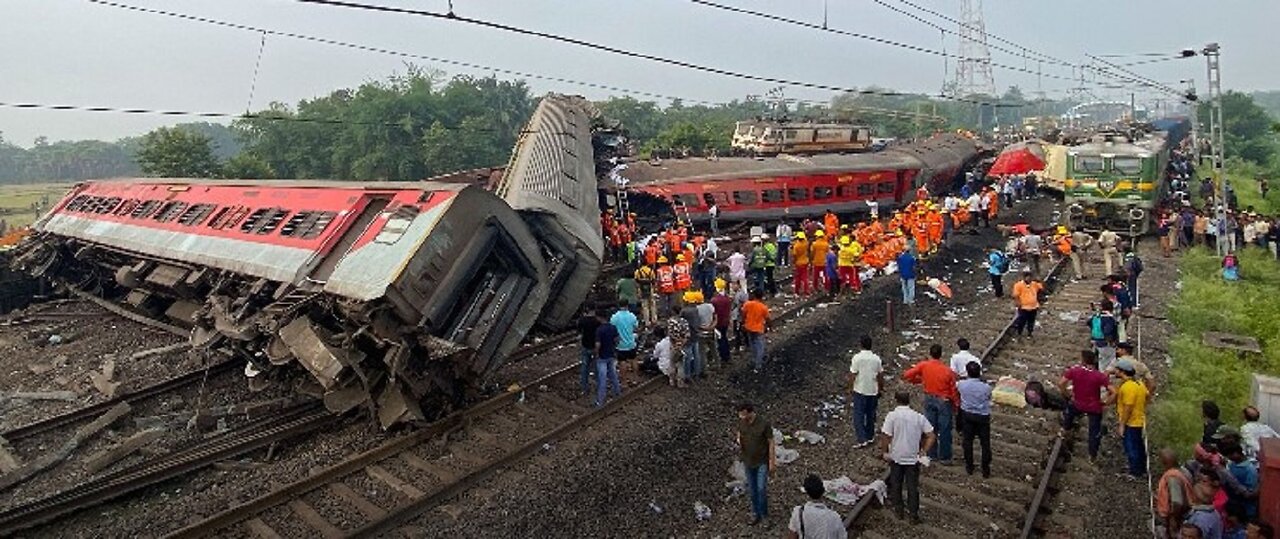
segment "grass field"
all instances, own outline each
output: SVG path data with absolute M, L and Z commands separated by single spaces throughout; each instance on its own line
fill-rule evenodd
M 47 199 L 49 204 L 55 204 L 73 184 L 40 184 L 6 185 L 0 186 L 0 219 L 4 219 L 9 227 L 29 225 L 48 209 L 48 206 L 39 206 Z M 38 209 L 33 208 L 33 204 L 39 205 Z
M 1184 453 L 1201 437 L 1200 401 L 1210 399 L 1220 406 L 1223 422 L 1241 424 L 1241 410 L 1249 400 L 1251 372 L 1280 376 L 1280 315 L 1280 264 L 1260 248 L 1246 248 L 1241 253 L 1242 280 L 1228 283 L 1221 278 L 1219 257 L 1202 246 L 1183 253 L 1179 264 L 1181 283 L 1180 293 L 1171 306 L 1169 316 L 1178 331 L 1169 346 L 1171 366 L 1169 390 L 1163 392 L 1152 409 L 1151 432 L 1155 445 L 1172 447 Z M 1242 357 L 1235 352 L 1211 348 L 1201 344 L 1204 331 L 1223 332 L 1255 337 L 1261 345 L 1264 354 L 1247 354 Z M 1242 207 L 1244 203 L 1245 185 L 1239 185 Z

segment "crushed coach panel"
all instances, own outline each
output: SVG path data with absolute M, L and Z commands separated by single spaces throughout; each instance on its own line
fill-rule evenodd
M 365 404 L 386 424 L 429 416 L 446 409 L 489 374 L 523 337 L 547 298 L 546 268 L 536 242 L 518 215 L 499 199 L 477 187 L 434 182 L 370 183 L 228 180 L 140 179 L 81 183 L 35 225 L 36 233 L 19 248 L 18 265 L 160 317 L 166 317 L 191 327 L 196 350 L 242 357 L 251 364 L 245 371 L 262 379 L 284 379 L 295 362 L 305 368 L 335 412 Z

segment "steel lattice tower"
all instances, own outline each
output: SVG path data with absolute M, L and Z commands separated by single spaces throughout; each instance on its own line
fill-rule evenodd
M 961 0 L 961 9 L 959 27 L 959 59 L 956 74 L 956 89 L 960 96 L 965 96 L 977 94 L 992 96 L 997 95 L 991 66 L 991 57 L 987 42 L 982 6 L 982 0 Z

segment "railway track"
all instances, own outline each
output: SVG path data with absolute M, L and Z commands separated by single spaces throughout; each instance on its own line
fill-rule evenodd
M 996 404 L 992 409 L 991 445 L 993 454 L 992 477 L 984 480 L 980 474 L 965 474 L 959 433 L 953 435 L 955 466 L 932 465 L 920 475 L 920 502 L 923 524 L 911 525 L 899 520 L 889 510 L 871 511 L 873 496 L 863 497 L 846 516 L 845 523 L 850 532 L 866 538 L 915 537 L 969 538 L 976 537 L 1044 537 L 1061 516 L 1049 513 L 1050 501 L 1058 489 L 1062 470 L 1070 456 L 1073 438 L 1058 436 L 1060 412 L 1034 408 L 1019 409 Z M 1012 321 L 1006 323 L 982 353 L 984 376 L 991 381 L 1007 375 L 1023 380 L 1036 379 L 1052 386 L 1066 368 L 1078 362 L 1079 352 L 1087 345 L 1088 331 L 1084 321 L 1090 310 L 1090 303 L 1100 299 L 1100 280 L 1069 281 L 1055 277 L 1066 268 L 1066 262 L 1055 264 L 1045 279 L 1052 293 L 1042 306 L 1034 340 L 1011 335 Z M 1085 268 L 1100 276 L 1100 264 Z M 975 459 L 980 457 L 980 449 L 975 446 Z
M 452 416 L 414 433 L 353 457 L 304 479 L 190 525 L 171 534 L 172 539 L 246 534 L 267 538 L 318 535 L 325 537 L 374 537 L 392 531 L 431 510 L 499 470 L 544 449 L 550 443 L 581 430 L 666 384 L 664 377 L 646 379 L 597 410 L 574 403 L 572 395 L 579 394 L 576 363 Z M 821 300 L 816 297 L 793 305 L 777 317 L 780 322 Z

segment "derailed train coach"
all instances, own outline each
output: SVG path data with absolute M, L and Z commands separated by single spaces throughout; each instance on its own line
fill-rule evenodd
M 552 293 L 539 319 L 539 324 L 549 329 L 559 329 L 570 324 L 599 273 L 603 251 L 603 241 L 598 217 L 600 210 L 596 175 L 602 164 L 598 163 L 593 141 L 601 120 L 593 105 L 583 97 L 549 94 L 542 99 L 521 135 L 495 192 L 520 214 L 539 239 L 547 265 L 547 277 Z
M 326 405 L 337 413 L 362 405 L 374 410 L 383 425 L 426 417 L 422 408 L 447 409 L 519 344 L 549 296 L 545 263 L 528 228 L 506 203 L 478 187 L 433 182 L 373 183 L 138 179 L 81 183 L 34 226 L 35 232 L 20 248 L 15 262 L 28 270 L 192 329 L 192 345 L 210 355 L 239 356 L 248 361 L 246 372 L 256 377 L 286 378 L 292 370 L 278 367 L 299 363 L 323 391 Z

